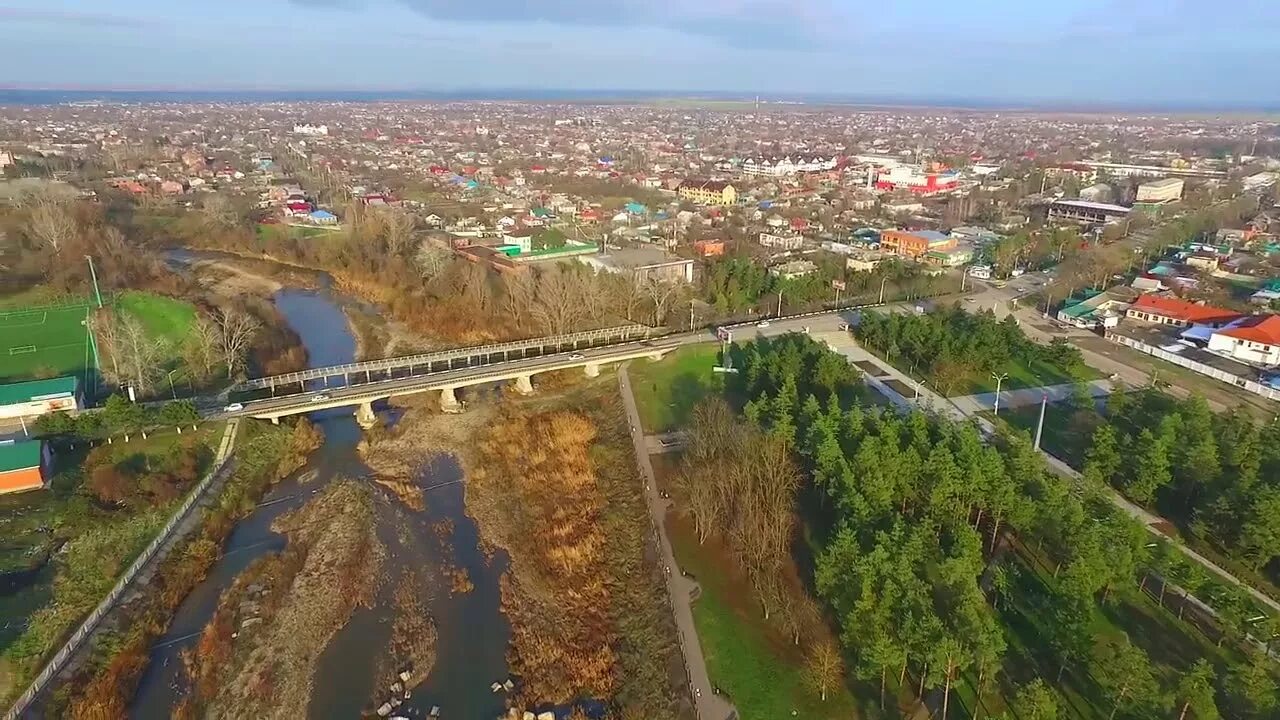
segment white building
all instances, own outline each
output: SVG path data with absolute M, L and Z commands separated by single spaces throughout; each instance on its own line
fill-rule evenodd
M 313 125 L 305 123 L 303 124 L 294 124 L 292 132 L 295 134 L 313 136 L 326 136 L 330 133 L 327 125 Z
M 1185 182 L 1182 178 L 1165 178 L 1140 184 L 1137 191 L 1136 202 L 1142 203 L 1149 202 L 1169 202 L 1181 199 Z
M 1238 361 L 1261 367 L 1272 367 L 1280 365 L 1280 316 L 1271 315 L 1245 317 L 1235 321 L 1216 331 L 1209 337 L 1208 350 Z
M 817 266 L 814 262 L 807 260 L 794 260 L 775 266 L 769 268 L 769 273 L 783 279 L 792 279 L 809 275 L 817 271 Z
M 779 235 L 763 232 L 759 236 L 759 242 L 763 247 L 777 248 L 785 250 L 792 250 L 799 249 L 803 244 L 803 237 L 796 235 Z
M 819 157 L 788 156 L 780 158 L 747 158 L 735 167 L 730 163 L 721 163 L 723 170 L 734 170 L 749 175 L 779 177 L 793 174 L 823 172 L 834 170 L 838 161 L 836 157 Z

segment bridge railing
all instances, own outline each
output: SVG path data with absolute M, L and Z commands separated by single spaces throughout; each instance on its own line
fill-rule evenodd
M 421 354 L 338 365 L 248 380 L 235 387 L 236 391 L 258 390 L 319 379 L 358 373 L 379 372 L 408 367 L 423 366 L 444 362 L 552 347 L 561 347 L 600 342 L 622 342 L 645 338 L 662 333 L 664 329 L 635 324 L 585 331 L 562 335 L 514 341 L 497 344 L 450 349 Z

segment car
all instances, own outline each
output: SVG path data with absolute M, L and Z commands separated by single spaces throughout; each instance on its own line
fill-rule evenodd
M 976 302 L 976 299 L 972 297 L 966 297 L 965 300 L 966 302 L 971 303 Z
M 244 404 L 237 402 L 228 405 L 224 408 L 224 412 L 239 412 L 244 410 Z
M 768 320 L 762 320 L 756 324 L 756 327 L 762 329 L 769 328 L 771 324 Z
M 327 394 L 320 394 L 314 396 L 310 398 L 309 402 L 314 403 L 323 402 L 329 400 L 330 396 Z
M 578 361 L 585 360 L 585 355 L 578 353 L 573 353 L 568 356 L 569 359 L 573 361 Z

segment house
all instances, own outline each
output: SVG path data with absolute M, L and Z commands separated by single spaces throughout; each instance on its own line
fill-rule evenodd
M 81 406 L 77 377 L 72 376 L 62 377 L 0 385 L 0 418 L 13 418 L 37 416 L 52 412 L 78 410 Z
M 1133 319 L 1178 327 L 1206 326 L 1213 327 L 1221 327 L 1240 318 L 1240 313 L 1207 305 L 1189 302 L 1178 298 L 1158 295 L 1141 295 L 1126 312 L 1126 316 Z
M 880 249 L 885 252 L 915 259 L 919 258 L 929 252 L 940 252 L 952 250 L 958 246 L 955 239 L 945 234 L 935 231 L 921 231 L 915 232 L 895 230 L 886 230 L 881 233 L 880 244 Z
M 318 225 L 333 225 L 337 224 L 337 218 L 334 214 L 322 209 L 317 209 L 309 214 L 310 221 Z
M 761 232 L 758 240 L 759 244 L 765 247 L 776 248 L 786 250 L 795 250 L 801 248 L 804 241 L 802 237 L 797 235 L 779 235 Z
M 1273 302 L 1280 299 L 1280 279 L 1272 279 L 1263 283 L 1262 287 L 1250 296 L 1251 303 L 1262 305 L 1269 305 Z
M 0 442 L 0 494 L 4 494 L 46 488 L 51 475 L 51 452 L 48 446 L 41 440 L 21 441 L 8 440 Z
M 1187 257 L 1184 262 L 1187 266 L 1208 272 L 1214 272 L 1218 270 L 1221 262 L 1219 256 L 1213 253 L 1199 252 L 1195 252 Z
M 1059 321 L 1082 329 L 1109 328 L 1116 327 L 1131 304 L 1124 299 L 1108 292 L 1086 291 L 1082 298 L 1072 297 L 1067 300 L 1056 316 Z
M 856 272 L 869 272 L 874 270 L 884 260 L 884 256 L 877 252 L 859 251 L 846 259 L 846 268 L 851 271 Z
M 1241 362 L 1259 366 L 1280 366 L 1280 316 L 1273 315 L 1243 317 L 1216 331 L 1211 335 L 1208 344 L 1209 350 Z
M 723 256 L 725 252 L 725 242 L 720 239 L 705 239 L 696 241 L 694 245 L 695 252 L 702 258 Z
M 724 181 L 715 181 L 703 179 L 688 179 L 680 184 L 678 192 L 679 197 L 697 204 L 706 205 L 728 206 L 736 203 L 738 195 L 737 190 L 732 184 Z

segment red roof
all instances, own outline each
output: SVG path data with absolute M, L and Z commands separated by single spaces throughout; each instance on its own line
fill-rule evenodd
M 1256 316 L 1243 319 L 1234 327 L 1216 333 L 1233 338 L 1275 346 L 1280 346 L 1280 316 L 1274 315 Z
M 1224 323 L 1242 317 L 1241 313 L 1216 307 L 1189 302 L 1178 298 L 1153 295 L 1141 295 L 1131 307 L 1176 319 L 1184 322 L 1201 324 Z

